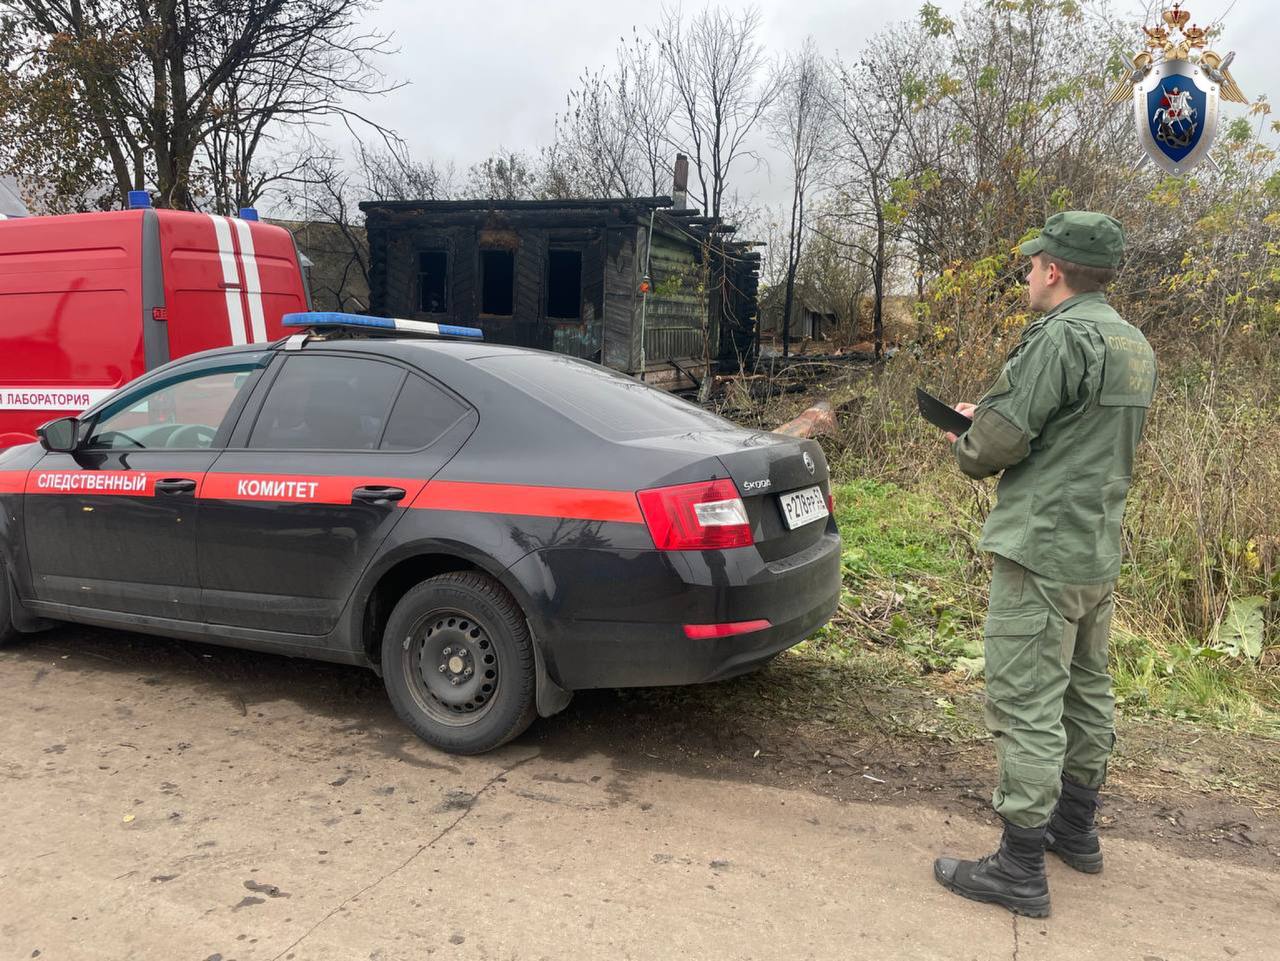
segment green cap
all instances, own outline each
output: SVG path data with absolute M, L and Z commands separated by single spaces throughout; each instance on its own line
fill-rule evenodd
M 1091 211 L 1065 211 L 1050 216 L 1038 236 L 1019 245 L 1019 252 L 1027 256 L 1041 252 L 1062 260 L 1094 267 L 1115 268 L 1119 265 L 1124 246 L 1124 231 L 1119 221 L 1105 214 Z

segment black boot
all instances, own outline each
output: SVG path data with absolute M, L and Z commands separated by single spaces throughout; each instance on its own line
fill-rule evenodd
M 1095 811 L 1098 805 L 1098 789 L 1085 787 L 1063 776 L 1061 794 L 1046 831 L 1046 849 L 1055 853 L 1067 865 L 1081 872 L 1095 874 L 1103 870 L 1103 857 L 1095 824 Z
M 1022 828 L 1005 821 L 1002 839 L 998 851 L 976 861 L 965 861 L 949 858 L 940 858 L 935 861 L 935 879 L 946 888 L 969 899 L 1002 905 L 1017 914 L 1033 917 L 1047 917 L 1050 912 L 1050 900 L 1044 864 L 1044 842 L 1046 827 Z

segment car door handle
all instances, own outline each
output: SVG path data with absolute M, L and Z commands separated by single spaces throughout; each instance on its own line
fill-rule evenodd
M 169 494 L 188 493 L 196 491 L 197 484 L 194 479 L 186 478 L 165 478 L 156 481 L 154 488 L 156 493 Z
M 405 489 L 396 487 L 368 485 L 355 488 L 352 493 L 352 499 L 353 503 L 357 502 L 373 504 L 384 504 L 401 501 L 407 494 Z

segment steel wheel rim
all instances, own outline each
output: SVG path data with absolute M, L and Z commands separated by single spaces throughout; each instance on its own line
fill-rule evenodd
M 488 628 L 472 614 L 450 608 L 438 608 L 419 618 L 402 644 L 402 668 L 417 706 L 434 721 L 454 728 L 474 724 L 490 712 L 497 694 L 501 674 L 498 653 Z

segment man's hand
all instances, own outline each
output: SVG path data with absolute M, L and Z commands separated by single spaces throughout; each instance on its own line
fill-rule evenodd
M 976 404 L 962 402 L 954 405 L 953 409 L 965 416 L 972 418 L 976 408 Z M 948 442 L 954 444 L 958 439 L 957 435 L 951 432 L 947 432 L 945 436 Z

